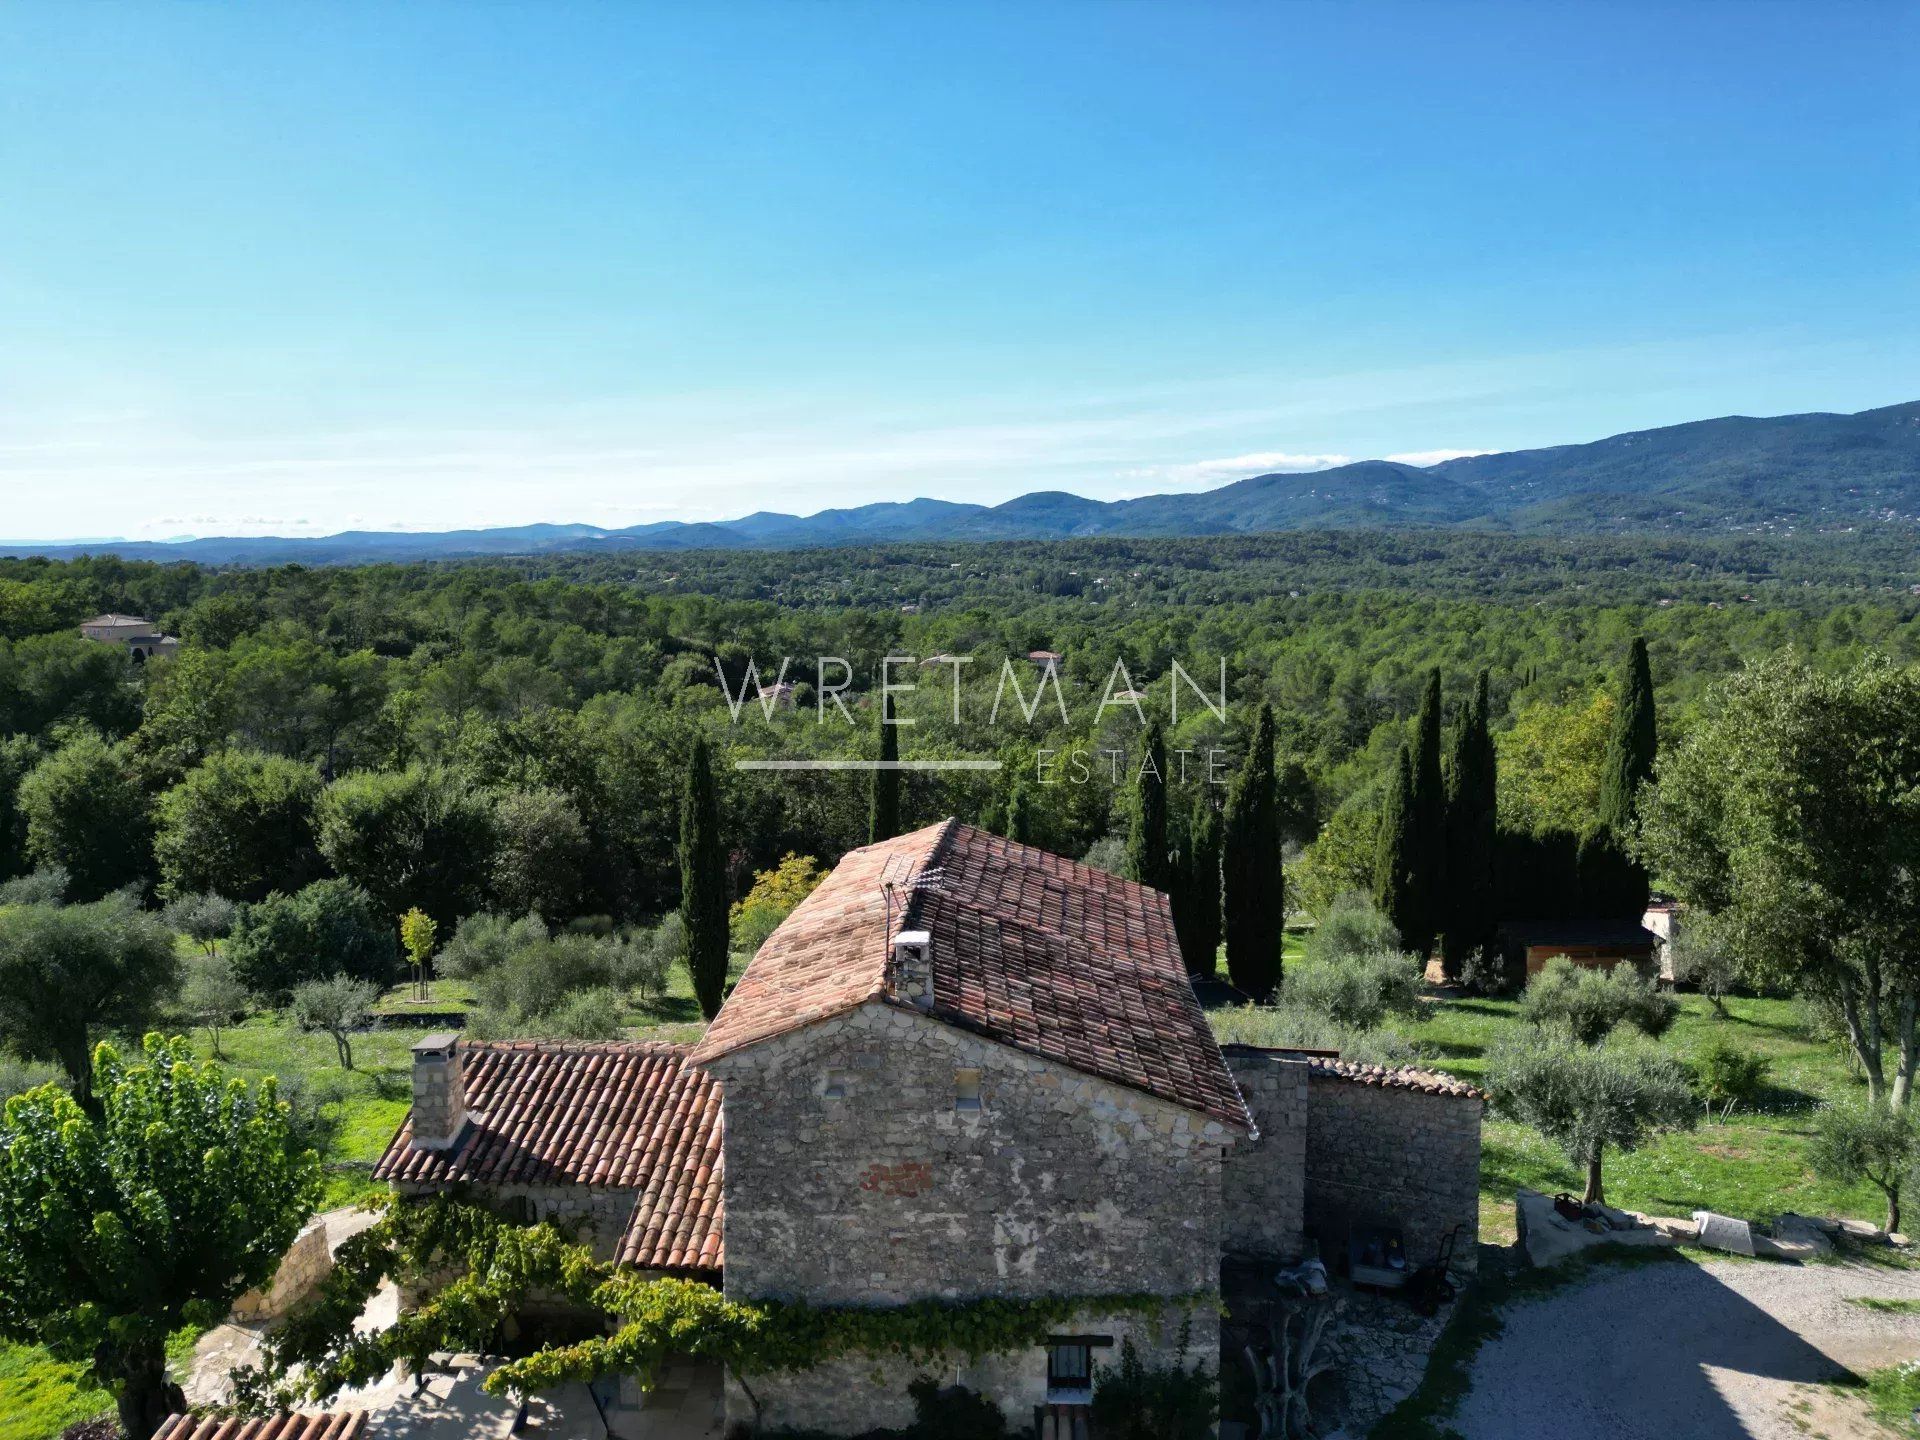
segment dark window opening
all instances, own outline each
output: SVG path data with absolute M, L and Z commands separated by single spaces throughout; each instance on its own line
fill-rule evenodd
M 1050 1389 L 1082 1390 L 1091 1388 L 1091 1344 L 1081 1341 L 1048 1344 L 1048 1385 Z

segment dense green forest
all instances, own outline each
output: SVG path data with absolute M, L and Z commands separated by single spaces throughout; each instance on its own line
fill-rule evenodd
M 1690 708 L 1713 679 L 1789 646 L 1827 666 L 1876 650 L 1911 661 L 1920 647 L 1910 551 L 1889 541 L 1537 541 L 1481 535 L 1341 532 L 1226 539 L 887 546 L 870 550 L 597 556 L 330 569 L 209 569 L 103 560 L 0 561 L 0 872 L 65 864 L 80 898 L 137 882 L 161 896 L 210 889 L 245 901 L 343 870 L 395 913 L 416 903 L 446 920 L 508 895 L 550 915 L 654 916 L 676 903 L 677 794 L 693 737 L 711 739 L 735 887 L 789 850 L 830 858 L 866 838 L 870 797 L 862 776 L 736 771 L 740 758 L 874 755 L 882 658 L 974 657 L 967 666 L 894 664 L 902 758 L 993 757 L 1004 770 L 911 774 L 900 798 L 904 826 L 951 814 L 1002 826 L 1017 791 L 1034 840 L 1073 855 L 1125 830 L 1129 764 L 1148 714 L 1167 720 L 1177 806 L 1238 765 L 1258 702 L 1274 706 L 1290 856 L 1332 825 L 1322 860 L 1369 842 L 1373 799 L 1409 727 L 1426 671 L 1439 667 L 1450 718 L 1482 668 L 1491 670 L 1491 721 L 1502 754 L 1502 823 L 1570 829 L 1595 797 L 1609 682 L 1632 635 L 1648 637 L 1665 743 L 1684 735 Z M 103 609 L 146 614 L 183 639 L 179 654 L 142 667 L 78 635 L 77 622 Z M 770 687 L 786 656 L 793 708 L 735 707 L 750 658 Z M 817 693 L 820 655 L 850 662 L 844 706 Z M 1040 675 L 1026 656 L 1057 651 L 1061 684 L 1026 718 Z M 1195 679 L 1170 715 L 1176 661 Z M 1099 702 L 1130 682 L 1141 704 Z

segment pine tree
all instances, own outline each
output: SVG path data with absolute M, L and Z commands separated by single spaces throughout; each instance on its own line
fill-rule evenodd
M 686 933 L 686 958 L 694 992 L 704 1014 L 709 1020 L 718 1013 L 725 991 L 729 956 L 729 935 L 724 848 L 721 841 L 717 796 L 706 739 L 694 739 L 681 811 L 680 854 L 682 889 L 680 912 Z
M 1631 836 L 1638 791 L 1653 773 L 1657 742 L 1656 714 L 1645 638 L 1636 636 L 1629 648 L 1617 685 L 1616 701 L 1603 764 L 1598 820 L 1622 844 Z
M 898 758 L 897 726 L 893 724 L 891 696 L 885 698 L 879 725 L 879 758 L 882 767 L 872 772 L 869 825 L 869 843 L 876 843 L 892 838 L 900 833 L 900 771 L 887 767 Z
M 1481 670 L 1471 698 L 1456 727 L 1447 773 L 1446 847 L 1447 881 L 1442 919 L 1443 961 L 1448 980 L 1458 980 L 1466 958 L 1489 942 L 1497 917 L 1493 914 L 1494 852 L 1497 811 L 1497 760 L 1490 733 L 1490 672 Z
M 1281 981 L 1285 907 L 1274 777 L 1274 718 L 1270 705 L 1262 704 L 1253 742 L 1241 771 L 1230 789 L 1223 829 L 1224 924 L 1229 978 L 1235 986 L 1258 1000 L 1266 1000 Z
M 1216 972 L 1222 925 L 1221 898 L 1221 865 L 1222 831 L 1219 811 L 1203 795 L 1185 823 L 1177 857 L 1176 886 L 1172 893 L 1173 917 L 1188 974 L 1211 978 Z
M 1146 733 L 1143 759 L 1136 779 L 1136 791 L 1127 844 L 1127 873 L 1140 884 L 1165 891 L 1175 887 L 1169 854 L 1166 773 L 1167 759 L 1163 733 L 1158 719 L 1151 723 Z
M 1373 890 L 1374 903 L 1406 938 L 1418 920 L 1411 912 L 1415 841 L 1413 829 L 1413 766 L 1410 748 L 1404 743 L 1398 754 L 1397 763 L 1381 814 L 1375 854 Z
M 1429 674 L 1417 715 L 1412 763 L 1412 819 L 1413 845 L 1410 883 L 1409 926 L 1402 926 L 1403 939 L 1409 949 L 1424 959 L 1432 951 L 1440 921 L 1440 910 L 1446 891 L 1446 795 L 1442 761 L 1441 674 L 1436 667 Z

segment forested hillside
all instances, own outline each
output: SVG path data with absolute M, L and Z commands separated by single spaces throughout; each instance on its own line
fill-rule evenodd
M 900 667 L 903 757 L 988 756 L 1004 770 L 908 776 L 905 823 L 952 813 L 997 824 L 1019 787 L 1039 785 L 1040 751 L 1128 751 L 1140 733 L 1132 707 L 1098 705 L 1119 660 L 1149 713 L 1165 715 L 1174 660 L 1214 691 L 1224 657 L 1229 712 L 1222 723 L 1188 691 L 1168 744 L 1236 766 L 1258 700 L 1275 706 L 1290 845 L 1308 843 L 1331 819 L 1358 844 L 1429 667 L 1440 667 L 1450 714 L 1481 667 L 1491 669 L 1493 727 L 1513 770 L 1501 803 L 1511 823 L 1559 824 L 1598 765 L 1577 740 L 1604 728 L 1605 687 L 1631 635 L 1648 636 L 1666 739 L 1684 733 L 1689 708 L 1709 680 L 1789 645 L 1832 665 L 1875 647 L 1906 660 L 1920 650 L 1919 606 L 1897 549 L 1785 547 L 1767 542 L 1581 544 L 1475 536 L 1305 535 L 1224 541 L 1112 542 L 550 559 L 495 565 L 213 571 L 112 561 L 0 562 L 0 870 L 63 862 L 96 894 L 133 881 L 165 893 L 209 889 L 244 900 L 344 867 L 394 913 L 414 903 L 450 917 L 490 895 L 501 865 L 563 877 L 539 902 L 549 915 L 652 916 L 677 900 L 675 794 L 693 736 L 714 741 L 726 836 L 738 878 L 794 849 L 828 859 L 864 839 L 868 796 L 857 775 L 737 773 L 734 758 L 874 754 L 874 697 L 883 656 L 972 656 L 956 706 L 950 666 Z M 1031 809 L 1034 839 L 1076 855 L 1123 826 L 1124 762 L 1096 758 Z M 77 622 L 100 609 L 145 613 L 184 638 L 179 655 L 141 668 L 77 635 Z M 1065 721 L 1051 697 L 1028 722 L 1010 697 L 992 713 L 1004 656 L 1032 692 L 1031 650 L 1060 652 Z M 770 686 L 787 655 L 795 705 L 768 718 L 750 701 L 734 716 L 715 670 L 716 655 L 736 696 L 751 657 Z M 434 817 L 419 839 L 436 863 L 411 867 L 372 842 L 401 813 Z M 849 723 L 814 694 L 820 655 L 850 661 Z

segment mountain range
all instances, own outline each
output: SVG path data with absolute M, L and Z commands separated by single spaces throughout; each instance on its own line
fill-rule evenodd
M 1920 401 L 1850 414 L 1814 413 L 1762 418 L 1732 416 L 1616 435 L 1596 442 L 1462 457 L 1423 468 L 1374 459 L 1311 472 L 1259 474 L 1216 489 L 1101 502 L 1058 491 L 1028 493 L 993 507 L 925 498 L 822 511 L 806 516 L 761 511 L 724 523 L 659 522 L 620 529 L 560 523 L 442 532 L 347 532 L 325 537 L 209 537 L 174 541 L 0 542 L 0 554 L 63 557 L 90 554 L 222 564 L 340 564 L 571 551 L 821 547 L 892 541 L 1198 536 L 1309 528 L 1441 526 L 1524 533 L 1663 531 L 1695 534 L 1895 527 L 1920 529 Z

